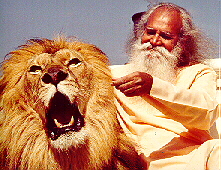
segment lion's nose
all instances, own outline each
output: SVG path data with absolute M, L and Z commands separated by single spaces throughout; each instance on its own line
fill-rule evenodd
M 48 69 L 48 73 L 45 73 L 43 77 L 42 76 L 42 81 L 47 84 L 51 83 L 52 84 L 56 85 L 60 82 L 66 79 L 68 75 L 68 74 L 63 71 L 62 71 L 60 67 L 52 67 Z

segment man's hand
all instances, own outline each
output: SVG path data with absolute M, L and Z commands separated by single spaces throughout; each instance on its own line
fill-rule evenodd
M 114 77 L 112 85 L 116 87 L 116 89 L 120 90 L 123 93 L 127 96 L 130 97 L 137 96 L 145 94 L 150 94 L 150 91 L 152 87 L 153 82 L 153 78 L 150 74 L 143 72 L 137 72 L 139 71 L 132 73 L 123 77 L 115 79 Z

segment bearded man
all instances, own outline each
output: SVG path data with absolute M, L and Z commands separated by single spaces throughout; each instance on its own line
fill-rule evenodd
M 159 3 L 145 12 L 135 14 L 132 18 L 134 22 L 134 34 L 130 41 L 129 45 L 130 59 L 128 64 L 119 66 L 112 66 L 113 81 L 113 85 L 116 89 L 116 103 L 119 113 L 119 119 L 125 132 L 137 142 L 139 152 L 144 154 L 150 170 L 160 169 L 161 170 L 191 170 L 195 169 L 200 170 L 217 170 L 219 162 L 220 141 L 214 139 L 209 135 L 208 131 L 218 117 L 217 106 L 217 102 L 215 101 L 216 91 L 216 74 L 213 69 L 203 64 L 206 55 L 211 53 L 210 47 L 208 42 L 201 32 L 196 28 L 192 22 L 192 18 L 186 10 L 172 3 Z

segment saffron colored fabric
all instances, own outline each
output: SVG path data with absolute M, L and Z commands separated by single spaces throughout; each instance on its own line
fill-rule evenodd
M 201 170 L 208 169 L 217 170 L 219 162 L 220 146 L 220 140 L 212 139 L 208 131 L 218 117 L 218 106 L 215 99 L 216 95 L 216 72 L 211 68 L 202 64 L 197 64 L 181 69 L 174 84 L 162 80 L 156 77 L 153 78 L 153 85 L 150 94 L 146 94 L 141 96 L 127 97 L 118 90 L 115 89 L 116 97 L 116 105 L 119 113 L 118 118 L 125 132 L 136 142 L 138 151 L 146 156 L 147 161 L 150 162 L 149 169 L 152 170 L 169 170 L 173 169 L 186 170 Z M 130 63 L 126 65 L 119 65 L 111 66 L 112 75 L 115 79 L 129 74 L 132 66 Z

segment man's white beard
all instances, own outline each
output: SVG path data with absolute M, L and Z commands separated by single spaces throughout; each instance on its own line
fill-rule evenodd
M 141 44 L 141 40 L 139 39 L 132 45 L 131 56 L 129 63 L 132 65 L 131 66 L 130 72 L 139 71 L 148 73 L 163 80 L 173 83 L 175 82 L 177 70 L 177 65 L 178 59 L 177 55 L 174 55 L 165 48 L 163 47 L 153 47 L 152 49 L 152 45 L 149 43 Z

